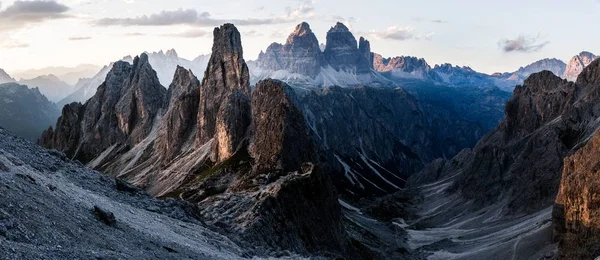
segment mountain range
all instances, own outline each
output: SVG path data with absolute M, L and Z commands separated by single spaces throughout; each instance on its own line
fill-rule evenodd
M 42 131 L 46 129 L 49 125 L 53 125 L 56 119 L 60 114 L 60 110 L 42 94 L 38 88 L 29 89 L 27 86 L 20 85 L 17 83 L 5 83 L 0 85 L 0 126 L 13 133 L 32 141 L 37 140 Z
M 91 79 L 79 79 L 77 92 L 59 103 L 64 108 L 55 122 L 43 121 L 52 117 L 53 105 L 36 89 L 9 82 L 0 86 L 0 106 L 8 120 L 43 123 L 47 128 L 36 141 L 43 149 L 0 130 L 0 181 L 13 185 L 0 185 L 0 251 L 15 258 L 52 254 L 59 258 L 71 257 L 180 258 L 214 258 L 433 259 L 591 259 L 600 253 L 597 183 L 599 137 L 600 61 L 592 53 L 582 52 L 567 64 L 557 59 L 544 59 L 512 72 L 489 75 L 450 64 L 430 66 L 424 59 L 407 56 L 386 58 L 372 51 L 368 39 L 354 37 L 347 26 L 338 22 L 327 32 L 326 43 L 320 43 L 307 23 L 298 24 L 284 44 L 273 43 L 254 61 L 245 61 L 241 35 L 233 23 L 214 28 L 212 54 L 191 61 L 179 58 L 174 50 L 128 57 L 106 66 Z M 69 248 L 47 246 L 74 237 Z M 22 207 L 10 206 L 20 200 Z M 131 251 L 143 244 L 144 250 Z M 18 134 L 23 130 L 6 128 Z
M 150 63 L 156 71 L 158 75 L 160 83 L 164 86 L 169 86 L 171 83 L 177 66 L 182 66 L 190 69 L 198 75 L 203 75 L 203 72 L 206 68 L 209 56 L 207 55 L 201 55 L 191 61 L 180 57 L 174 49 L 170 49 L 166 53 L 162 51 L 156 52 L 148 53 Z M 75 86 L 76 90 L 66 97 L 58 102 L 58 106 L 61 107 L 72 102 L 84 102 L 91 98 L 96 92 L 97 87 L 104 81 L 114 63 L 108 64 L 110 65 L 105 66 L 96 74 L 93 77 L 80 79 Z M 132 63 L 134 59 L 130 56 L 126 56 L 120 60 Z
M 347 27 L 339 22 L 328 31 L 325 44 L 320 44 L 307 23 L 300 23 L 289 36 L 284 44 L 276 43 L 271 44 L 265 51 L 260 53 L 257 60 L 249 62 L 251 80 L 255 82 L 261 79 L 270 78 L 280 79 L 291 84 L 316 87 L 340 86 L 344 87 L 364 85 L 377 86 L 402 86 L 402 81 L 408 79 L 418 79 L 441 85 L 456 87 L 475 87 L 484 88 L 495 87 L 510 92 L 531 74 L 545 70 L 551 71 L 556 75 L 574 81 L 577 75 L 592 61 L 598 57 L 588 52 L 583 52 L 577 55 L 567 64 L 557 59 L 544 59 L 520 68 L 516 72 L 488 74 L 478 72 L 469 67 L 462 67 L 445 64 L 436 65 L 432 68 L 424 59 L 415 57 L 403 56 L 385 58 L 371 50 L 369 41 L 361 37 L 357 40 Z
M 88 64 L 82 64 L 77 66 L 71 67 L 48 67 L 37 69 L 32 69 L 28 70 L 18 71 L 11 73 L 15 78 L 24 79 L 30 79 L 45 75 L 56 75 L 56 77 L 70 85 L 74 85 L 79 79 L 84 78 L 88 78 L 96 74 L 101 67 L 96 65 Z
M 27 86 L 31 88 L 39 88 L 40 92 L 45 96 L 52 102 L 56 102 L 62 99 L 74 91 L 74 87 L 63 81 L 54 75 L 50 74 L 51 75 L 45 75 L 30 79 L 22 79 L 18 81 L 19 84 Z

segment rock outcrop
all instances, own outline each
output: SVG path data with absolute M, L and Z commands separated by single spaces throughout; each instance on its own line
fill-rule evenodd
M 346 71 L 350 71 L 358 73 L 368 73 L 372 67 L 371 60 L 367 59 L 370 55 L 370 44 L 361 37 L 360 46 L 359 47 L 356 39 L 346 26 L 339 22 L 329 30 L 326 37 L 327 41 L 325 49 L 323 53 L 328 64 L 336 70 Z
M 302 113 L 298 107 L 295 95 L 291 87 L 282 82 L 274 80 L 265 80 L 258 83 L 252 94 L 252 128 L 253 134 L 249 150 L 251 155 L 254 159 L 256 170 L 260 172 L 264 169 L 291 171 L 300 169 L 304 162 L 315 162 L 317 158 L 315 145 L 309 133 Z
M 600 184 L 598 174 L 600 143 L 600 135 L 598 131 L 586 144 L 574 154 L 565 158 L 561 183 L 553 214 L 554 237 L 559 244 L 560 259 L 592 259 L 600 254 L 600 246 L 598 242 L 600 238 L 600 212 L 598 208 L 600 201 L 597 195 Z
M 200 89 L 200 105 L 198 117 L 198 142 L 202 144 L 213 138 L 216 133 L 216 123 L 217 115 L 224 99 L 234 92 L 238 91 L 246 95 L 250 94 L 249 83 L 249 73 L 248 68 L 243 58 L 243 53 L 240 34 L 234 26 L 229 23 L 214 31 L 214 42 L 212 50 L 212 54 Z
M 213 145 L 214 145 L 211 157 L 214 162 L 221 162 L 228 159 L 241 149 L 245 148 L 241 146 L 247 145 L 247 132 L 251 122 L 251 107 L 250 100 L 246 94 L 240 91 L 234 91 L 225 98 L 222 103 L 216 118 L 216 133 Z
M 555 202 L 553 213 L 554 238 L 559 244 L 559 258 L 564 259 L 582 259 L 593 258 L 600 254 L 600 247 L 597 242 L 600 237 L 600 213 L 598 209 L 598 190 L 600 186 L 598 179 L 598 151 L 600 151 L 600 138 L 597 120 L 600 115 L 597 111 L 597 104 L 600 97 L 600 60 L 595 60 L 577 77 L 578 93 L 581 97 L 575 107 L 575 111 L 569 115 L 569 120 L 574 121 L 588 118 L 588 124 L 582 124 L 577 128 L 573 129 L 575 134 L 570 137 L 577 151 L 564 159 L 564 165 L 558 195 Z
M 162 151 L 163 155 L 162 159 L 164 163 L 168 163 L 180 154 L 192 148 L 197 131 L 197 123 L 200 83 L 191 70 L 187 70 L 182 67 L 177 67 L 172 83 L 169 88 L 166 95 L 167 104 L 165 105 L 168 109 L 162 118 L 160 129 L 157 139 L 156 145 L 156 149 Z
M 576 81 L 579 75 L 584 69 L 586 67 L 599 57 L 589 52 L 584 51 L 577 55 L 572 58 L 568 63 L 562 77 L 570 81 Z

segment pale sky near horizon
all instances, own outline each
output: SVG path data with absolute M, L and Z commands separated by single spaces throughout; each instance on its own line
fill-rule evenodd
M 414 56 L 425 58 L 430 65 L 445 63 L 470 66 L 476 70 L 487 73 L 511 71 L 542 58 L 559 58 L 566 62 L 574 55 L 585 50 L 598 54 L 600 50 L 600 36 L 594 31 L 600 11 L 600 0 L 535 0 L 523 1 L 439 0 L 419 1 L 397 0 L 345 1 L 321 0 L 259 0 L 251 1 L 235 0 L 225 1 L 191 0 L 91 0 L 22 1 L 0 0 L 0 67 L 10 72 L 54 66 L 74 66 L 80 64 L 105 65 L 127 55 L 136 55 L 144 51 L 176 49 L 180 56 L 190 59 L 210 52 L 212 41 L 212 29 L 223 22 L 234 22 L 241 32 L 246 61 L 252 60 L 272 42 L 283 42 L 296 25 L 303 21 L 308 22 L 321 43 L 325 43 L 326 31 L 338 21 L 345 23 L 357 38 L 363 36 L 371 42 L 372 51 L 388 56 Z

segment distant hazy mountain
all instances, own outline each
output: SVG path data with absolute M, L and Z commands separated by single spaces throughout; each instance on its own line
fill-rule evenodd
M 515 81 L 521 83 L 532 74 L 546 70 L 551 71 L 554 75 L 561 76 L 564 74 L 567 65 L 561 60 L 553 58 L 552 59 L 546 58 L 548 59 L 543 59 L 530 64 L 524 67 L 520 67 L 517 71 L 510 73 L 497 73 L 492 75 L 496 77 L 503 78 L 508 80 Z
M 13 73 L 15 77 L 29 79 L 34 78 L 45 75 L 54 75 L 63 81 L 71 85 L 75 85 L 79 79 L 84 78 L 89 78 L 95 75 L 101 68 L 100 66 L 89 64 L 83 64 L 73 67 L 49 67 L 38 69 L 34 69 L 16 72 L 17 73 Z
M 2 69 L 0 69 L 0 84 L 12 82 L 15 82 L 15 80 Z
M 20 84 L 25 85 L 31 88 L 39 88 L 41 93 L 47 97 L 51 101 L 56 102 L 62 99 L 74 91 L 74 87 L 63 81 L 56 76 L 52 74 L 48 75 L 44 75 L 40 76 L 30 79 L 22 79 L 17 82 Z
M 77 82 L 75 86 L 75 91 L 63 99 L 57 102 L 57 107 L 61 108 L 65 105 L 74 102 L 83 102 L 88 99 L 95 94 L 97 88 L 105 79 L 108 73 L 112 67 L 113 63 L 112 63 L 107 66 L 105 66 L 95 75 L 92 78 L 82 79 Z
M 177 53 L 174 49 L 172 49 L 165 52 L 162 51 L 150 53 L 146 52 L 149 57 L 149 61 L 151 65 L 157 73 L 160 83 L 165 87 L 169 87 L 169 86 L 173 80 L 173 76 L 178 66 L 180 66 L 192 70 L 193 73 L 202 79 L 203 74 L 206 69 L 210 55 L 201 55 L 191 61 L 184 58 L 179 57 Z M 134 59 L 130 56 L 126 56 L 122 60 L 132 63 Z
M 180 66 L 190 70 L 201 80 L 206 69 L 210 55 L 201 55 L 190 61 L 186 59 L 179 57 L 175 50 L 171 49 L 165 53 L 162 51 L 150 53 L 146 52 L 149 58 L 149 62 L 157 73 L 160 82 L 163 86 L 168 88 L 173 79 L 177 66 Z M 107 75 L 112 68 L 114 63 L 108 64 L 110 65 L 105 66 L 91 78 L 80 79 L 75 86 L 75 91 L 63 99 L 58 102 L 58 106 L 60 107 L 73 102 L 84 102 L 90 98 L 96 93 L 96 89 L 103 83 Z M 134 59 L 130 56 L 126 56 L 120 60 L 132 63 Z
M 576 81 L 578 76 L 583 70 L 586 67 L 599 57 L 589 52 L 584 51 L 579 54 L 575 56 L 571 59 L 566 67 L 564 74 L 562 77 L 570 81 Z
M 385 58 L 378 54 L 373 52 L 373 66 L 375 70 L 381 73 L 386 73 L 395 78 L 412 78 L 433 81 L 440 81 L 441 79 L 432 69 L 428 63 L 424 59 L 415 57 L 401 56 L 390 58 Z
M 51 102 L 42 94 L 38 88 L 34 88 L 30 89 L 26 86 L 15 83 L 0 84 L 0 126 L 12 132 L 16 135 L 32 140 L 36 140 L 47 127 L 54 124 L 60 113 L 55 104 Z

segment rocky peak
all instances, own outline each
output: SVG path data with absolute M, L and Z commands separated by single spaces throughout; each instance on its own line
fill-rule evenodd
M 557 117 L 574 102 L 576 89 L 574 84 L 570 83 L 555 75 L 550 71 L 544 71 L 532 74 L 528 79 L 526 79 L 523 85 L 516 88 L 511 99 L 507 102 L 506 109 L 506 118 L 503 124 L 506 128 L 506 135 L 515 137 L 528 134 Z
M 157 75 L 148 61 L 148 55 L 144 53 L 134 59 L 129 78 L 125 85 L 120 99 L 115 108 L 119 124 L 119 128 L 127 135 L 129 135 L 133 143 L 139 142 L 149 134 L 154 120 L 164 103 L 164 98 L 166 94 L 166 90 L 160 83 Z
M 175 49 L 171 49 L 166 52 L 166 56 L 169 57 L 178 58 L 178 55 Z
M 119 144 L 124 145 L 135 145 L 145 138 L 151 131 L 157 116 L 164 104 L 166 89 L 160 84 L 155 72 L 150 65 L 146 53 L 134 59 L 133 65 L 123 61 L 116 62 L 106 77 L 105 81 L 99 86 L 95 95 L 83 106 L 74 104 L 70 105 L 67 110 L 63 110 L 63 118 L 58 120 L 54 133 L 47 133 L 54 136 L 45 136 L 42 140 L 55 140 L 51 144 L 42 144 L 48 147 L 59 148 L 71 156 L 87 162 L 109 147 Z
M 344 24 L 339 22 L 328 31 L 326 39 L 326 48 L 324 52 L 330 54 L 335 52 L 344 50 L 348 51 L 352 51 L 356 50 L 358 44 L 354 36 Z
M 167 92 L 167 101 L 166 108 L 171 104 L 175 103 L 182 93 L 189 90 L 191 86 L 198 85 L 200 84 L 197 78 L 192 71 L 180 66 L 177 66 L 173 80 Z
M 182 67 L 178 66 L 175 73 L 173 81 L 166 95 L 166 99 L 168 110 L 162 118 L 159 134 L 156 144 L 157 150 L 161 152 L 163 161 L 167 163 L 174 159 L 177 155 L 185 151 L 184 146 L 191 147 L 190 141 L 195 137 L 197 129 L 197 121 L 198 111 L 200 82 L 192 72 Z
M 219 135 L 234 132 L 238 134 L 245 131 L 239 130 L 222 132 L 223 129 L 217 129 L 218 122 L 229 122 L 237 120 L 227 118 L 219 117 L 219 115 L 226 117 L 238 115 L 233 111 L 226 111 L 220 112 L 222 106 L 225 105 L 225 109 L 240 110 L 243 108 L 235 107 L 231 107 L 236 105 L 245 106 L 241 103 L 236 103 L 239 99 L 233 100 L 229 98 L 232 94 L 238 92 L 242 95 L 249 95 L 250 91 L 249 84 L 249 70 L 243 58 L 243 54 L 240 33 L 232 24 L 225 24 L 219 28 L 215 28 L 214 35 L 213 51 L 200 90 L 200 106 L 198 114 L 198 130 L 197 139 L 199 144 L 204 144 L 214 137 L 219 130 Z M 222 138 L 223 139 L 234 140 L 238 141 L 244 139 L 236 137 Z M 229 147 L 237 147 L 240 143 L 233 143 L 226 145 Z
M 600 59 L 595 59 L 597 60 L 592 61 L 579 75 L 577 78 L 577 83 L 580 84 L 600 83 Z
M 341 22 L 337 22 L 330 30 L 330 32 L 339 32 L 344 33 L 349 32 L 349 28 L 342 23 Z
M 315 39 L 314 34 L 311 29 L 309 24 L 305 22 L 301 22 L 303 23 L 297 25 L 295 29 L 289 36 L 287 39 L 286 44 L 294 44 L 296 38 L 309 37 L 310 40 Z M 314 41 L 317 42 L 318 45 L 318 41 Z
M 563 77 L 564 78 L 570 81 L 576 81 L 577 77 L 583 70 L 587 66 L 593 61 L 599 57 L 589 52 L 584 51 L 577 55 L 572 58 L 567 65 Z
M 368 49 L 370 53 L 370 47 L 368 41 L 362 39 L 362 48 L 359 49 L 356 39 L 346 26 L 339 22 L 329 30 L 326 37 L 327 41 L 324 53 L 325 58 L 330 66 L 336 70 L 349 71 L 360 73 L 367 73 L 372 67 L 370 56 L 365 53 Z
M 373 69 L 373 63 L 371 62 L 373 59 L 373 52 L 372 54 L 371 49 L 370 43 L 369 41 L 362 37 L 360 37 L 359 42 L 359 51 L 362 55 L 365 60 L 369 62 L 369 68 L 372 69 Z
M 319 46 L 319 42 L 307 23 L 304 22 L 296 26 L 295 30 L 288 37 L 285 44 L 275 43 L 271 44 L 264 53 L 262 51 L 255 64 L 261 69 L 265 69 L 273 71 L 277 71 L 284 70 L 288 72 L 302 75 L 306 75 L 312 78 L 316 77 L 320 73 L 321 69 L 324 65 L 324 58 Z

